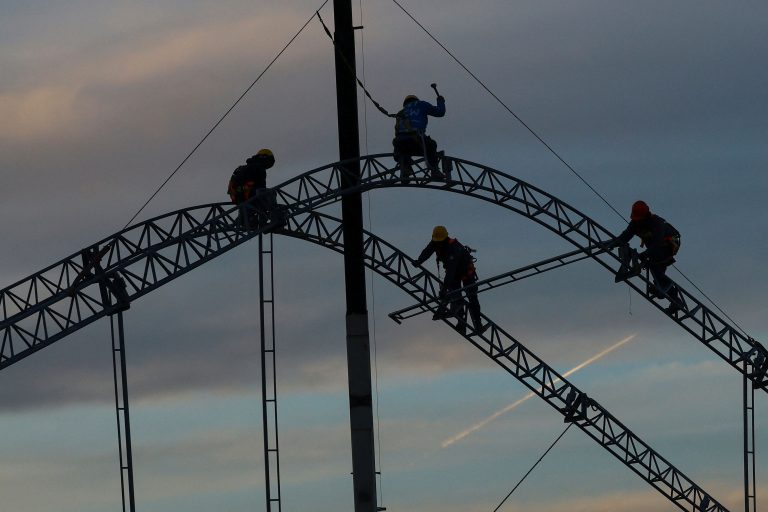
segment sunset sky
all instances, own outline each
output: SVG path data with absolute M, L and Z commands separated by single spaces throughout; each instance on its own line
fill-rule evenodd
M 765 196 L 768 186 L 767 2 L 666 1 L 400 0 L 410 11 L 623 214 L 640 198 L 683 233 L 678 267 L 753 337 L 767 343 L 768 236 Z M 3 241 L 0 257 L 0 287 L 5 287 L 119 230 L 322 3 L 304 0 L 0 1 L 0 213 Z M 125 315 L 137 504 L 141 512 L 264 511 L 258 330 L 257 247 L 252 242 L 139 299 Z M 633 337 L 569 378 L 730 510 L 743 508 L 741 375 L 591 260 L 481 295 L 483 311 L 562 374 L 628 337 Z M 371 342 L 375 347 L 377 435 L 382 503 L 389 511 L 491 512 L 565 426 L 560 415 L 536 397 L 522 402 L 529 391 L 447 327 L 422 317 L 396 325 L 386 315 L 412 302 L 378 276 L 368 275 Z M 0 373 L 0 508 L 19 512 L 100 512 L 120 509 L 119 474 L 108 321 L 104 319 L 10 367 Z M 344 322 L 343 263 L 336 253 L 295 240 L 276 237 L 276 304 L 283 511 L 337 512 L 353 509 Z M 617 233 L 625 224 L 389 0 L 354 0 L 359 73 L 381 105 L 394 112 L 408 93 L 434 102 L 429 84 L 436 81 L 447 100 L 447 116 L 430 120 L 428 131 L 448 154 L 489 165 L 545 189 Z M 137 220 L 197 204 L 226 200 L 226 184 L 233 169 L 263 146 L 273 149 L 277 160 L 267 179 L 273 185 L 338 158 L 332 45 L 314 20 Z M 533 223 L 501 208 L 444 192 L 399 189 L 374 191 L 364 198 L 366 228 L 416 257 L 437 223 L 476 250 L 481 279 L 572 249 Z M 639 512 L 678 509 L 581 432 L 572 428 L 501 511 Z M 362 152 L 390 152 L 393 123 L 360 99 Z M 757 395 L 758 492 L 767 489 L 765 396 Z M 670 275 L 691 293 L 696 290 L 673 270 Z M 321 12 L 332 23 L 331 2 Z

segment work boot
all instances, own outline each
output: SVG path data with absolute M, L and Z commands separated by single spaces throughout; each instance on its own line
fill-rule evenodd
M 445 305 L 441 305 L 433 315 L 432 319 L 436 321 L 437 320 L 441 320 L 446 319 L 452 316 L 449 311 L 447 307 Z
M 413 171 L 410 158 L 406 156 L 403 156 L 398 159 L 398 163 L 400 167 L 400 178 L 405 181 L 409 179 L 413 175 Z
M 646 292 L 650 298 L 655 299 L 661 299 L 666 298 L 666 295 L 662 293 L 657 289 L 655 285 L 648 285 L 646 289 Z
M 485 323 L 487 324 L 482 325 L 479 327 L 475 327 L 475 331 L 476 335 L 481 335 L 490 327 L 490 323 Z
M 438 154 L 440 160 L 443 173 L 445 177 L 446 182 L 450 182 L 454 180 L 452 180 L 452 175 L 453 167 L 452 162 L 449 158 L 445 157 L 444 151 L 440 151 Z
M 429 178 L 432 180 L 437 180 L 444 181 L 445 179 L 445 175 L 438 169 L 436 165 L 429 164 L 428 166 L 429 172 Z

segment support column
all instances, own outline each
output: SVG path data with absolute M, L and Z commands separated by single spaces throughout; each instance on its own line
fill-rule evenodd
M 130 424 L 130 416 L 126 365 L 123 317 L 122 310 L 110 317 L 112 337 L 112 354 L 115 395 L 120 465 L 121 492 L 123 512 L 135 512 L 134 480 L 132 458 L 132 446 Z M 115 316 L 117 316 L 117 338 L 115 334 Z
M 756 512 L 756 466 L 755 439 L 754 396 L 754 385 L 748 377 L 748 372 L 747 359 L 744 363 L 743 382 L 743 417 L 744 439 L 744 484 L 745 512 Z
M 348 373 L 354 502 L 354 512 L 376 512 L 376 485 L 371 380 L 370 345 L 368 329 L 363 241 L 362 198 L 360 192 L 343 196 L 342 203 L 346 297 L 347 311 L 346 316 Z M 334 14 L 336 50 L 335 59 L 340 160 L 354 159 L 353 163 L 346 165 L 342 184 L 344 188 L 355 187 L 360 181 L 360 166 L 358 160 L 360 156 L 354 34 L 351 0 L 334 0 Z
M 263 445 L 265 472 L 266 512 L 281 512 L 281 495 L 279 441 L 277 402 L 276 357 L 275 313 L 274 294 L 274 255 L 273 234 L 258 234 L 259 257 L 259 297 L 261 368 L 262 401 Z

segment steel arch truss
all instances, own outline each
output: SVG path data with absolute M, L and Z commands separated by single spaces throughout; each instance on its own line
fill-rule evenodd
M 454 318 L 442 320 L 560 413 L 567 422 L 573 422 L 584 432 L 681 509 L 694 512 L 727 510 L 630 430 L 595 400 L 585 394 L 499 326 L 483 315 L 491 327 L 481 336 Z M 434 312 L 437 308 L 436 300 L 440 286 L 439 279 L 423 268 L 415 267 L 411 258 L 390 244 L 368 232 L 364 232 L 365 263 L 370 268 L 403 290 L 418 302 Z M 344 250 L 341 220 L 317 212 L 290 219 L 287 227 L 279 233 L 312 242 L 340 253 Z
M 104 316 L 129 307 L 130 302 L 257 235 L 275 227 L 276 222 L 248 232 L 239 227 L 238 208 L 222 202 L 177 211 L 128 228 L 25 279 L 0 291 L 0 370 Z M 569 383 L 495 324 L 485 337 L 468 335 L 468 340 L 497 362 L 666 496 L 685 510 L 725 510 L 599 405 Z M 612 234 L 570 206 L 537 188 L 498 171 L 459 159 L 448 159 L 455 171 L 450 182 L 430 181 L 422 162 L 415 162 L 413 176 L 407 180 L 399 178 L 399 169 L 382 162 L 389 154 L 363 158 L 358 190 L 400 186 L 442 189 L 489 201 L 531 218 L 583 250 L 614 238 Z M 293 234 L 339 251 L 341 246 L 341 227 L 312 210 L 337 202 L 345 191 L 340 188 L 347 172 L 342 162 L 310 171 L 275 188 L 277 209 Z M 673 319 L 731 363 L 747 361 L 745 372 L 758 386 L 764 382 L 765 349 L 758 343 L 742 335 L 684 291 L 688 309 Z M 440 285 L 432 275 L 411 266 L 410 258 L 369 234 L 365 247 L 368 265 L 422 303 L 432 304 Z M 616 255 L 591 253 L 591 257 L 615 274 L 620 264 Z M 640 277 L 628 284 L 649 300 Z
M 120 286 L 123 282 L 128 287 L 121 303 L 132 300 L 251 238 L 258 232 L 237 232 L 237 209 L 225 202 L 182 210 L 149 220 L 102 240 L 88 253 L 75 254 L 0 291 L 0 369 L 22 358 L 119 307 Z M 392 187 L 413 187 L 445 190 L 488 201 L 518 213 L 538 223 L 581 249 L 599 245 L 614 238 L 613 234 L 571 206 L 538 188 L 497 170 L 457 158 L 444 158 L 453 171 L 448 182 L 430 180 L 423 160 L 415 161 L 410 179 L 400 179 L 400 168 L 391 164 L 391 155 L 372 155 L 360 159 L 362 175 L 356 190 Z M 684 310 L 669 317 L 752 381 L 756 387 L 768 392 L 768 352 L 759 342 L 743 334 L 708 308 L 698 299 L 680 287 L 685 306 Z M 302 214 L 340 200 L 344 192 L 342 185 L 349 176 L 343 161 L 304 173 L 274 188 L 278 205 L 286 217 Z M 628 285 L 662 311 L 661 304 L 647 293 L 648 277 L 639 276 L 627 281 Z M 619 271 L 620 261 L 615 253 L 591 253 L 593 259 L 614 274 Z

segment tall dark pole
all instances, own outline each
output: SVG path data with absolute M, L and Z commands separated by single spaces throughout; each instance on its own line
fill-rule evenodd
M 370 347 L 368 328 L 363 243 L 362 198 L 360 192 L 343 196 L 342 203 L 346 297 L 346 341 L 347 351 L 354 501 L 354 512 L 376 512 L 376 485 L 371 383 Z M 355 46 L 351 0 L 334 0 L 334 15 L 336 48 L 335 59 L 340 160 L 356 159 L 353 163 L 347 164 L 342 187 L 353 187 L 360 182 L 360 166 L 357 160 L 360 155 L 355 60 Z

